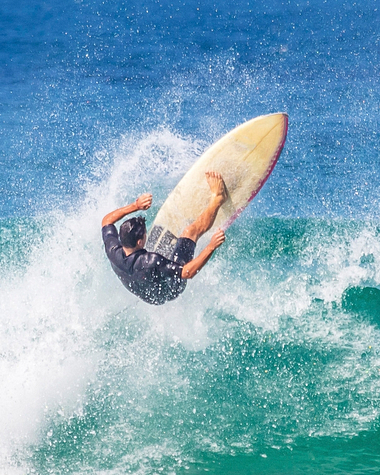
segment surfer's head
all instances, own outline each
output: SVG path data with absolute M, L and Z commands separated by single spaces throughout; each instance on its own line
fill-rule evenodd
M 141 216 L 137 216 L 139 217 L 134 217 L 127 220 L 121 225 L 119 235 L 121 243 L 123 247 L 130 248 L 135 248 L 139 240 L 144 238 L 146 231 L 145 218 Z

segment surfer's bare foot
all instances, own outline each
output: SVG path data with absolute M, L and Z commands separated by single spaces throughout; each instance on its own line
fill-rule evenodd
M 214 196 L 217 201 L 222 205 L 226 201 L 228 197 L 227 190 L 223 179 L 220 173 L 213 171 L 209 171 L 205 173 L 207 182 L 208 182 L 211 192 Z

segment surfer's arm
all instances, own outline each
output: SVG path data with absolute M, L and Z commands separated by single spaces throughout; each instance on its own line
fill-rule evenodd
M 210 242 L 203 250 L 198 256 L 188 263 L 183 266 L 182 273 L 181 275 L 182 279 L 192 279 L 203 267 L 208 261 L 211 257 L 214 252 L 225 240 L 225 236 L 224 232 L 219 228 L 212 237 Z
M 152 201 L 152 194 L 146 193 L 137 198 L 135 202 L 113 211 L 109 213 L 103 218 L 102 223 L 102 227 L 107 225 L 116 223 L 118 221 L 123 218 L 127 215 L 140 210 L 146 210 L 150 208 Z

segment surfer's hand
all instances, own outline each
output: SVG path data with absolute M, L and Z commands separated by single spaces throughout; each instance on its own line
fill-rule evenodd
M 146 210 L 150 208 L 152 201 L 152 194 L 148 193 L 145 193 L 136 199 L 136 202 L 135 202 L 138 209 L 139 210 Z
M 225 240 L 225 234 L 223 230 L 219 229 L 218 229 L 211 238 L 210 245 L 214 250 L 223 244 Z

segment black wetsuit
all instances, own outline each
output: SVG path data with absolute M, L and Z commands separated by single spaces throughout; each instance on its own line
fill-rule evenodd
M 176 298 L 184 291 L 187 281 L 181 278 L 183 265 L 192 260 L 195 248 L 195 244 L 192 240 L 185 238 L 179 238 L 175 249 L 173 253 L 173 260 L 168 260 L 160 254 L 149 252 L 144 249 L 138 250 L 127 257 L 120 242 L 118 232 L 114 225 L 107 225 L 102 228 L 103 239 L 105 246 L 105 250 L 113 269 L 125 287 L 133 293 L 149 304 L 160 305 Z

